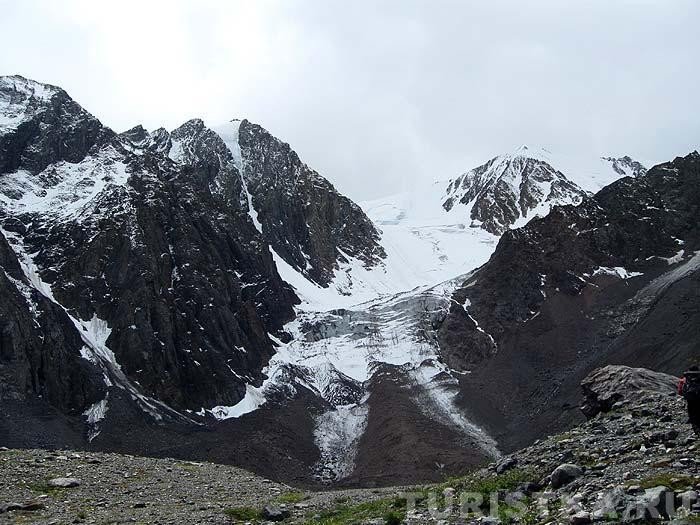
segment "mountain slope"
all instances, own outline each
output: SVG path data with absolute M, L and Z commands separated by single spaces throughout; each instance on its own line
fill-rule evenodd
M 0 84 L 0 113 L 3 117 L 0 133 L 0 240 L 6 252 L 2 265 L 7 275 L 2 284 L 17 307 L 3 307 L 1 321 L 5 331 L 19 325 L 39 334 L 5 337 L 1 354 L 7 395 L 40 398 L 66 414 L 81 414 L 98 402 L 102 403 L 98 420 L 112 417 L 122 390 L 156 420 L 172 416 L 193 424 L 197 417 L 184 412 L 235 404 L 245 396 L 249 384 L 259 384 L 277 340 L 268 333 L 284 337 L 282 326 L 294 317 L 293 307 L 298 301 L 291 287 L 280 279 L 266 236 L 259 230 L 235 153 L 219 135 L 194 119 L 171 133 L 159 130 L 151 134 L 138 127 L 118 136 L 75 103 L 63 90 L 18 77 L 2 77 Z M 358 208 L 337 193 L 321 177 L 306 168 L 304 181 L 286 181 L 286 191 L 312 180 L 326 196 L 325 210 L 339 208 L 338 218 L 367 234 L 363 239 L 346 233 L 356 231 L 323 217 L 314 234 L 321 239 L 334 237 L 338 247 L 314 262 L 316 275 L 330 280 L 344 249 L 373 265 L 369 253 L 382 255 L 372 240 L 373 227 Z M 85 431 L 95 437 L 94 421 L 85 415 Z M 49 341 L 57 341 L 54 351 L 46 347 Z M 298 156 L 287 151 L 299 166 Z M 292 214 L 293 201 L 286 208 Z
M 538 152 L 498 157 L 449 184 L 452 206 L 445 209 L 445 185 L 433 185 L 413 195 L 365 204 L 366 213 L 305 164 L 289 146 L 245 119 L 217 127 L 194 118 L 173 131 L 133 128 L 117 136 L 69 98 L 64 91 L 14 76 L 0 81 L 0 166 L 0 291 L 11 300 L 0 308 L 1 439 L 15 445 L 69 446 L 232 462 L 277 478 L 302 482 L 382 484 L 437 479 L 499 457 L 502 451 L 572 418 L 560 408 L 575 396 L 562 382 L 613 354 L 631 360 L 632 338 L 656 332 L 660 324 L 694 318 L 690 253 L 695 237 L 683 229 L 691 222 L 693 193 L 626 159 L 601 160 L 614 178 L 628 172 L 636 174 L 591 197 Z M 686 355 L 693 324 L 678 329 L 675 351 Z M 628 308 L 621 305 L 648 284 L 647 293 Z
M 440 354 L 451 367 L 472 372 L 461 379 L 462 405 L 507 448 L 520 445 L 538 436 L 541 428 L 553 429 L 568 424 L 575 415 L 565 409 L 576 402 L 576 385 L 593 367 L 608 363 L 628 363 L 678 374 L 700 350 L 697 345 L 700 310 L 696 292 L 700 278 L 700 233 L 696 219 L 700 204 L 700 155 L 696 153 L 657 166 L 641 177 L 621 179 L 576 206 L 556 207 L 548 216 L 504 235 L 489 262 L 476 272 L 455 292 L 450 313 L 440 329 Z
M 237 133 L 242 165 L 242 174 L 252 198 L 252 205 L 256 211 L 262 231 L 277 254 L 293 267 L 313 281 L 323 286 L 330 284 L 339 265 L 355 261 L 369 268 L 377 265 L 386 256 L 379 242 L 379 235 L 374 226 L 357 205 L 337 192 L 329 182 L 307 166 L 290 147 L 259 126 L 244 120 L 238 124 Z

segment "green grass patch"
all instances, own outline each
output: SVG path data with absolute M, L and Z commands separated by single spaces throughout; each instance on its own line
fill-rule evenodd
M 307 495 L 302 492 L 289 492 L 282 494 L 276 498 L 277 503 L 292 504 L 298 503 L 307 499 Z
M 48 482 L 37 482 L 28 484 L 29 489 L 36 493 L 41 494 L 45 494 L 51 496 L 57 496 L 62 494 L 68 489 L 61 487 L 55 487 L 48 484 Z
M 700 482 L 700 477 L 696 477 L 681 475 L 673 473 L 665 472 L 644 479 L 637 483 L 630 483 L 630 485 L 638 484 L 642 489 L 646 489 L 663 486 L 673 490 L 681 490 L 686 488 L 689 486 L 693 486 Z
M 494 474 L 481 477 L 477 475 L 472 475 L 460 478 L 450 478 L 441 486 L 454 488 L 458 492 L 465 492 L 480 493 L 487 499 L 490 494 L 502 490 L 506 491 L 513 490 L 523 483 L 536 481 L 541 477 L 530 470 L 520 469 L 514 469 L 499 475 Z
M 246 521 L 256 522 L 262 519 L 261 511 L 251 507 L 234 507 L 232 508 L 228 508 L 224 510 L 224 514 L 233 520 L 245 522 Z
M 365 502 L 354 505 L 343 505 L 321 512 L 319 516 L 306 521 L 304 525 L 360 525 L 368 520 L 381 519 L 387 525 L 398 525 L 402 523 L 405 518 L 406 512 L 406 500 L 403 498 L 394 498 L 390 499 L 381 499 L 369 502 Z

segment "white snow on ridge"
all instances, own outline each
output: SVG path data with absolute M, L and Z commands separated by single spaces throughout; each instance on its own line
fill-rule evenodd
M 625 175 L 618 173 L 613 167 L 613 160 L 606 156 L 584 155 L 573 155 L 561 153 L 554 153 L 544 148 L 531 148 L 524 152 L 529 156 L 546 162 L 556 169 L 562 172 L 567 178 L 585 191 L 592 193 L 596 193 L 604 187 L 625 176 L 632 176 L 631 170 L 624 168 Z
M 242 173 L 242 163 L 243 163 L 241 150 L 239 142 L 239 133 L 241 121 L 240 119 L 233 119 L 229 122 L 224 124 L 207 127 L 219 135 L 228 148 L 232 155 L 234 164 Z
M 627 279 L 643 275 L 643 273 L 630 271 L 622 267 L 599 267 L 593 271 L 593 276 L 600 275 L 610 275 L 615 276 L 621 279 Z
M 239 140 L 239 135 L 241 119 L 233 119 L 225 124 L 211 126 L 207 126 L 218 135 L 224 142 L 232 156 L 234 165 L 239 171 L 248 208 L 248 213 L 256 229 L 263 234 L 263 228 L 260 222 L 257 210 L 255 209 L 252 196 L 248 189 L 247 181 L 243 169 L 243 160 Z
M 0 208 L 6 208 L 9 214 L 16 215 L 23 213 L 36 213 L 63 221 L 68 220 L 79 222 L 99 195 L 110 188 L 124 186 L 129 176 L 127 168 L 118 152 L 110 145 L 94 155 L 87 156 L 79 164 L 62 161 L 50 166 L 37 175 L 22 170 L 3 175 L 0 179 Z
M 15 129 L 21 124 L 43 110 L 42 105 L 58 92 L 57 88 L 26 79 L 19 76 L 0 76 L 0 133 L 6 132 Z
M 243 415 L 254 411 L 261 407 L 266 401 L 262 387 L 256 387 L 246 384 L 246 393 L 244 397 L 240 402 L 233 406 L 219 406 L 213 407 L 210 411 L 215 418 L 222 419 L 237 418 Z

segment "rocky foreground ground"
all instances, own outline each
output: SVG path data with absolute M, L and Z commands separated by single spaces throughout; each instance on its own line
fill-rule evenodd
M 561 524 L 670 522 L 680 524 L 700 523 L 700 438 L 686 422 L 684 402 L 673 393 L 675 378 L 622 367 L 607 367 L 585 384 L 588 422 L 565 433 L 542 440 L 479 471 L 435 485 L 400 488 L 308 492 L 270 481 L 231 466 L 109 454 L 32 450 L 0 450 L 0 523 L 99 523 L 187 524 L 202 523 L 250 523 L 281 522 L 314 525 L 373 524 L 467 524 L 488 523 Z

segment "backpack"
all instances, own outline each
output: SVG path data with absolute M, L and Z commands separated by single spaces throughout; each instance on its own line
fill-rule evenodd
M 681 394 L 686 400 L 691 401 L 700 401 L 700 372 L 691 372 L 685 374 L 685 381 L 682 388 Z

